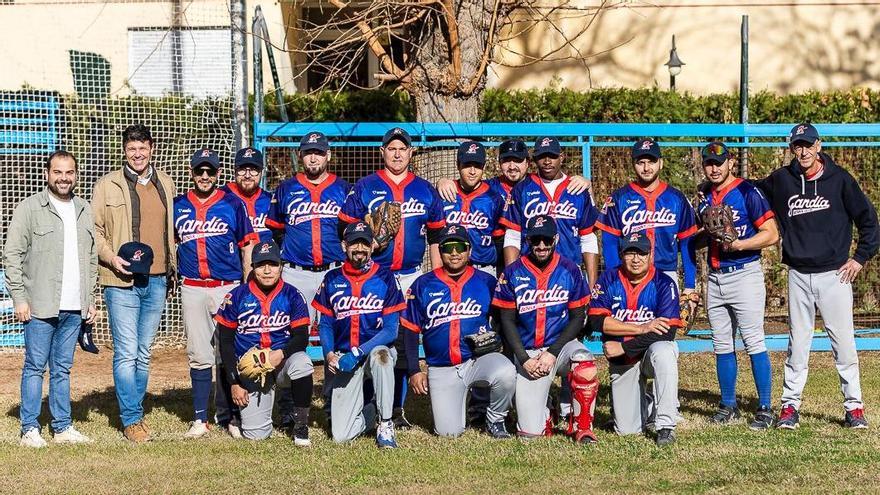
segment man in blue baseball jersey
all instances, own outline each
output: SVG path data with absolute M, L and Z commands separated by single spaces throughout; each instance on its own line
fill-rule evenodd
M 752 365 L 752 372 L 759 398 L 759 407 L 750 426 L 754 430 L 765 430 L 773 425 L 774 417 L 771 408 L 771 366 L 764 340 L 765 283 L 760 261 L 761 249 L 777 244 L 779 237 L 774 215 L 766 199 L 757 187 L 731 174 L 735 161 L 724 143 L 711 142 L 702 149 L 702 167 L 710 186 L 702 191 L 704 199 L 697 207 L 698 218 L 711 206 L 725 205 L 731 209 L 738 238 L 731 243 L 728 251 L 724 250 L 722 243 L 708 236 L 708 279 L 707 312 L 712 331 L 717 373 L 721 394 L 719 409 L 710 421 L 721 424 L 728 424 L 742 417 L 736 402 L 737 361 L 735 351 L 735 337 L 738 329 Z
M 249 275 L 252 245 L 258 239 L 242 203 L 237 197 L 217 189 L 216 184 L 220 166 L 218 154 L 210 149 L 202 149 L 195 152 L 191 160 L 194 188 L 174 199 L 173 209 L 175 233 L 177 245 L 178 272 L 181 277 L 181 299 L 187 338 L 187 350 L 193 391 L 194 421 L 185 437 L 196 438 L 208 433 L 207 420 L 209 396 L 212 384 L 212 371 L 217 359 L 213 343 L 215 327 L 213 317 L 225 295 Z M 218 423 L 227 424 L 232 420 L 225 389 L 218 380 L 215 396 Z M 234 430 L 229 433 L 237 437 L 239 432 Z
M 530 248 L 529 253 L 508 266 L 499 278 L 492 304 L 499 308 L 501 326 L 505 342 L 514 356 L 518 372 L 515 396 L 519 435 L 525 437 L 550 436 L 553 427 L 547 403 L 551 384 L 556 374 L 569 375 L 572 403 L 569 432 L 578 443 L 592 443 L 597 441 L 592 431 L 592 423 L 595 401 L 598 390 L 597 372 L 592 355 L 577 338 L 583 328 L 590 292 L 577 264 L 555 251 L 559 236 L 555 221 L 548 215 L 535 215 L 527 221 L 525 231 Z
M 312 304 L 321 314 L 319 328 L 323 353 L 331 374 L 327 379 L 332 380 L 331 429 L 334 442 L 348 442 L 376 425 L 376 412 L 379 419 L 376 436 L 377 445 L 381 448 L 397 448 L 392 418 L 395 374 L 394 370 L 397 353 L 393 345 L 398 335 L 399 314 L 405 307 L 403 297 L 393 274 L 371 259 L 374 239 L 369 226 L 361 221 L 346 226 L 343 237 L 346 260 L 341 267 L 328 272 Z M 376 405 L 364 405 L 364 379 L 372 377 Z
M 235 179 L 220 188 L 224 192 L 233 194 L 241 200 L 244 205 L 254 231 L 259 236 L 259 240 L 264 242 L 272 239 L 272 230 L 266 225 L 269 214 L 272 194 L 260 187 L 264 165 L 262 153 L 255 148 L 247 147 L 237 151 L 234 159 Z
M 401 203 L 401 224 L 398 232 L 386 247 L 376 246 L 375 262 L 393 273 L 402 291 L 406 291 L 420 274 L 426 246 L 429 252 L 432 267 L 441 266 L 436 236 L 445 224 L 441 199 L 431 184 L 408 170 L 413 151 L 411 136 L 403 128 L 391 128 L 383 137 L 381 151 L 384 163 L 384 168 L 358 181 L 347 198 L 339 215 L 339 231 L 343 230 L 347 225 L 364 220 L 367 214 L 373 212 L 384 202 Z M 399 427 L 410 426 L 404 415 L 403 407 L 406 395 L 407 364 L 401 360 L 395 370 L 395 424 Z M 395 345 L 398 350 L 403 349 L 402 335 Z
M 226 294 L 215 317 L 220 354 L 224 365 L 222 369 L 231 385 L 231 398 L 241 411 L 241 433 L 244 438 L 258 440 L 268 438 L 272 431 L 272 415 L 275 387 L 290 388 L 293 393 L 295 422 L 293 428 L 294 443 L 298 446 L 310 446 L 308 423 L 313 383 L 313 365 L 305 351 L 308 341 L 308 312 L 305 301 L 297 289 L 281 280 L 281 260 L 279 248 L 270 240 L 256 244 L 252 254 L 252 274 L 247 283 L 239 286 Z M 239 375 L 236 365 L 243 354 L 254 347 L 271 350 L 268 359 L 276 370 L 265 383 L 259 384 Z
M 405 333 L 406 353 L 411 385 L 416 394 L 430 395 L 435 428 L 439 436 L 459 436 L 465 429 L 465 405 L 468 389 L 478 384 L 489 388 L 489 403 L 486 413 L 486 430 L 495 438 L 510 438 L 505 426 L 505 418 L 510 407 L 515 389 L 516 370 L 510 360 L 498 352 L 500 345 L 492 352 L 477 354 L 480 349 L 472 349 L 469 338 L 481 333 L 495 332 L 490 325 L 490 305 L 496 282 L 495 278 L 469 265 L 472 236 L 462 225 L 450 224 L 440 234 L 439 245 L 443 266 L 419 277 L 407 293 L 407 307 L 401 320 Z M 419 334 L 422 334 L 428 373 L 420 371 L 418 355 Z
M 483 179 L 483 170 L 486 160 L 485 148 L 477 141 L 464 141 L 459 147 L 457 155 L 459 178 L 456 182 L 456 196 L 454 201 L 443 201 L 443 209 L 447 225 L 456 224 L 463 226 L 469 238 L 469 261 L 474 267 L 495 277 L 497 260 L 496 239 L 503 237 L 503 231 L 498 223 L 504 210 L 505 200 L 497 193 L 491 190 L 490 186 Z
M 619 244 L 621 263 L 619 267 L 606 270 L 594 287 L 589 312 L 589 323 L 593 330 L 602 334 L 604 352 L 609 362 L 615 430 L 619 435 L 642 434 L 653 417 L 657 432 L 656 443 L 662 446 L 675 442 L 674 429 L 677 421 L 678 369 L 678 347 L 674 340 L 676 329 L 681 327 L 679 298 L 675 283 L 668 275 L 655 268 L 651 260 L 651 242 L 645 232 L 634 232 L 623 238 Z M 653 405 L 646 400 L 646 381 L 653 377 L 655 386 Z

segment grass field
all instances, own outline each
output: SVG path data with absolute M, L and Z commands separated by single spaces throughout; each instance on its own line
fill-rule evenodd
M 234 441 L 218 430 L 203 440 L 183 441 L 191 410 L 185 357 L 181 351 L 161 351 L 154 356 L 146 420 L 156 433 L 156 441 L 143 446 L 132 446 L 121 437 L 112 382 L 109 349 L 97 357 L 78 352 L 73 374 L 73 413 L 77 428 L 97 441 L 91 446 L 54 446 L 37 451 L 17 447 L 20 355 L 0 355 L 0 493 L 376 493 L 391 494 L 454 493 L 624 493 L 657 492 L 711 493 L 800 492 L 870 493 L 880 491 L 880 417 L 872 415 L 880 387 L 880 353 L 862 354 L 862 385 L 873 429 L 853 432 L 841 427 L 843 413 L 836 373 L 829 353 L 814 353 L 800 430 L 753 433 L 744 423 L 728 427 L 711 426 L 706 422 L 719 398 L 711 355 L 684 355 L 680 362 L 682 411 L 687 421 L 677 428 L 678 444 L 661 450 L 645 437 L 619 438 L 608 432 L 599 432 L 600 445 L 582 448 L 561 436 L 524 443 L 518 440 L 496 441 L 474 431 L 458 439 L 441 439 L 431 435 L 428 402 L 419 398 L 411 403 L 417 428 L 397 435 L 402 449 L 378 452 L 371 438 L 363 438 L 346 447 L 333 444 L 322 429 L 324 422 L 318 401 L 313 410 L 312 449 L 298 449 L 279 431 L 267 442 Z M 755 408 L 755 395 L 747 358 L 741 356 L 739 393 L 746 412 Z M 774 408 L 778 409 L 783 355 L 774 355 Z M 608 420 L 608 389 L 603 386 L 597 413 L 597 425 Z M 49 422 L 45 404 L 41 424 Z M 602 381 L 607 384 L 607 372 L 602 368 Z

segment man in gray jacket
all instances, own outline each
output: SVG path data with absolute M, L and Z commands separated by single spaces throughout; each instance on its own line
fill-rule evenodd
M 86 443 L 92 441 L 73 427 L 70 409 L 70 375 L 77 338 L 83 323 L 91 324 L 95 318 L 94 291 L 96 286 L 98 261 L 94 235 L 94 221 L 89 203 L 74 194 L 77 176 L 77 162 L 73 155 L 65 151 L 55 151 L 46 161 L 47 188 L 23 200 L 15 209 L 8 229 L 4 250 L 5 282 L 13 301 L 16 318 L 25 325 L 25 356 L 21 382 L 21 445 L 38 448 L 46 446 L 38 421 L 41 407 L 43 378 L 47 364 L 50 371 L 49 390 L 49 406 L 52 418 L 51 426 L 55 443 Z

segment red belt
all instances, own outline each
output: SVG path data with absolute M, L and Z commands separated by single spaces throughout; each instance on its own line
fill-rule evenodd
M 182 282 L 183 285 L 196 287 L 211 288 L 225 286 L 234 284 L 237 282 L 211 279 L 198 279 L 184 278 Z

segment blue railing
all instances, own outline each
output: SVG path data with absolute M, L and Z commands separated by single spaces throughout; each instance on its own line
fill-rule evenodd
M 15 99 L 22 96 L 8 97 L 0 96 L 0 114 L 7 116 L 0 118 L 0 155 L 27 155 L 51 153 L 58 149 L 59 142 L 58 131 L 58 121 L 60 105 L 56 96 L 41 96 L 34 99 Z

